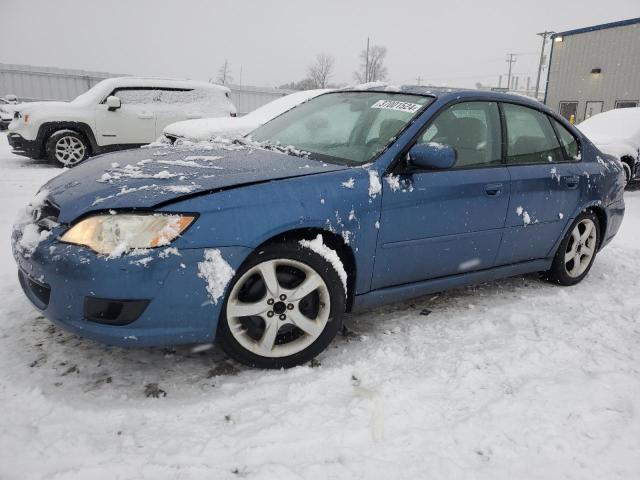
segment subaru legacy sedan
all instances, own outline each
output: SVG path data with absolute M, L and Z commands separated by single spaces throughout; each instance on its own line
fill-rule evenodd
M 238 142 L 191 146 L 157 146 L 104 155 L 61 174 L 42 187 L 14 228 L 12 243 L 21 285 L 30 301 L 52 322 L 76 334 L 116 346 L 151 346 L 217 342 L 233 358 L 248 365 L 269 368 L 293 367 L 323 352 L 341 328 L 343 315 L 463 285 L 534 272 L 557 285 L 572 286 L 586 277 L 599 251 L 615 236 L 624 216 L 624 174 L 619 161 L 602 153 L 574 127 L 540 103 L 511 95 L 474 91 L 431 91 L 421 87 L 362 87 L 323 94 L 268 122 Z

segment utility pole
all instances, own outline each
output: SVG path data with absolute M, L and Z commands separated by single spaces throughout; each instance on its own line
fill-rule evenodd
M 547 38 L 548 38 L 556 32 L 550 31 L 546 31 L 536 34 L 542 37 L 542 46 L 539 65 L 537 76 L 535 91 L 535 97 L 537 100 L 539 96 L 539 92 L 541 76 L 542 71 L 544 62 L 544 55 Z
M 507 63 L 509 63 L 508 77 L 507 82 L 507 90 L 510 90 L 511 88 L 512 72 L 512 68 L 513 64 L 517 61 L 517 55 L 513 53 L 509 53 L 508 56 Z
M 369 78 L 369 58 L 370 40 L 368 36 L 367 38 L 366 56 L 365 69 L 365 83 L 367 83 L 370 81 Z
M 419 75 L 416 79 L 418 87 L 419 86 L 421 85 L 422 77 L 420 76 Z

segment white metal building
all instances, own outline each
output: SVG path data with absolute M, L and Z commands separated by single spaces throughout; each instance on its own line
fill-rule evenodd
M 35 66 L 0 63 L 0 97 L 10 94 L 16 95 L 21 101 L 40 101 L 45 100 L 68 101 L 73 99 L 93 86 L 101 80 L 112 77 L 121 77 L 127 75 L 109 73 Z M 231 98 L 237 109 L 239 115 L 243 115 L 275 99 L 293 92 L 292 91 L 267 87 L 258 87 L 234 85 L 227 85 L 231 90 Z
M 573 115 L 576 123 L 598 113 L 616 108 L 635 107 L 640 105 L 640 17 L 627 20 L 558 33 L 552 35 L 552 46 L 545 103 L 569 120 Z

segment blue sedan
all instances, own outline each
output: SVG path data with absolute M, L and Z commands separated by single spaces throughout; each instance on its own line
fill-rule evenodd
M 235 142 L 143 148 L 96 157 L 45 184 L 14 226 L 12 245 L 25 295 L 51 322 L 79 335 L 118 346 L 156 346 L 217 341 L 232 358 L 249 365 L 267 368 L 289 367 L 306 362 L 324 350 L 341 328 L 343 315 L 459 286 L 533 272 L 556 284 L 568 286 L 580 282 L 588 273 L 598 253 L 616 234 L 624 216 L 624 173 L 618 161 L 603 154 L 574 127 L 540 103 L 516 96 L 476 91 L 430 91 L 422 87 L 374 88 L 333 91 L 297 106 Z

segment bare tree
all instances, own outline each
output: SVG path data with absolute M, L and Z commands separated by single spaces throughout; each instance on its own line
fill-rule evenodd
M 374 45 L 370 47 L 367 42 L 367 48 L 360 53 L 361 65 L 360 70 L 355 72 L 354 75 L 357 81 L 361 83 L 365 83 L 385 80 L 387 76 L 387 69 L 384 62 L 387 52 L 386 47 Z
M 219 68 L 216 80 L 217 83 L 224 85 L 232 82 L 233 79 L 230 73 L 230 66 L 227 58 L 225 60 L 221 67 Z
M 313 65 L 309 67 L 308 77 L 313 83 L 315 88 L 328 88 L 329 79 L 332 75 L 335 60 L 332 56 L 322 53 L 316 56 L 316 61 Z

